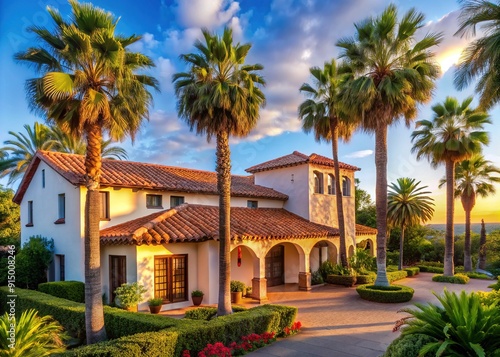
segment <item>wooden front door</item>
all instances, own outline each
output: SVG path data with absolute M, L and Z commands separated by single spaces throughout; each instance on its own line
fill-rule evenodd
M 265 261 L 266 266 L 265 269 L 265 273 L 268 287 L 284 284 L 284 245 L 278 245 L 271 249 L 266 256 Z
M 115 296 L 114 291 L 123 284 L 127 282 L 126 279 L 126 256 L 122 256 L 110 255 L 109 258 L 109 284 L 110 288 L 109 297 L 109 303 L 114 302 Z

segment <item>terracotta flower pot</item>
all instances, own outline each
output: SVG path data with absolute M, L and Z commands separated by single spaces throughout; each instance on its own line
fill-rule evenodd
M 192 296 L 192 301 L 194 306 L 198 306 L 201 305 L 203 298 L 203 296 Z
M 152 315 L 153 314 L 157 314 L 161 311 L 162 305 L 158 305 L 154 306 L 149 305 L 149 309 Z
M 238 292 L 231 292 L 231 302 L 235 304 L 241 304 L 242 302 L 242 292 L 240 291 Z

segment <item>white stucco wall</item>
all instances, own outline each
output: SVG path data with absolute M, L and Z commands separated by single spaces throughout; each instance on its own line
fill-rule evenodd
M 117 245 L 109 246 L 101 246 L 101 278 L 102 290 L 108 300 L 110 296 L 109 277 L 109 256 L 112 255 L 122 256 L 126 256 L 126 283 L 132 283 L 137 281 L 138 266 L 137 261 L 137 251 L 136 246 L 132 245 Z
M 231 280 L 238 280 L 243 282 L 247 286 L 252 286 L 252 280 L 255 276 L 254 275 L 254 260 L 252 255 L 247 247 L 241 247 L 242 254 L 241 265 L 242 266 L 238 267 L 237 262 L 237 253 L 238 249 L 236 248 L 231 251 Z
M 21 240 L 23 245 L 31 236 L 40 235 L 47 238 L 53 238 L 55 253 L 65 255 L 65 279 L 83 281 L 83 240 L 80 234 L 80 188 L 72 185 L 42 161 L 41 161 L 24 196 L 20 205 L 21 219 Z M 59 215 L 58 200 L 58 194 L 65 194 L 65 224 L 54 224 Z M 28 218 L 28 201 L 33 201 L 33 227 L 26 227 Z M 42 170 L 45 170 L 45 187 L 42 187 Z
M 284 243 L 284 275 L 285 283 L 298 283 L 298 277 L 300 270 L 299 258 L 299 254 L 295 246 L 289 243 Z
M 255 178 L 255 184 L 272 188 L 289 196 L 289 199 L 285 202 L 284 207 L 285 209 L 298 215 L 306 219 L 310 219 L 308 204 L 309 198 L 308 183 L 309 179 L 308 176 L 309 174 L 308 165 L 300 165 L 298 166 L 286 167 L 268 171 L 258 172 L 254 174 Z

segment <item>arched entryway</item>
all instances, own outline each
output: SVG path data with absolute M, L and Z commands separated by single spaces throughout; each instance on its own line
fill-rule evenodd
M 300 260 L 299 253 L 295 245 L 287 242 L 276 245 L 269 250 L 265 257 L 265 279 L 266 277 L 268 287 L 280 285 L 287 283 L 298 283 Z
M 332 262 L 334 264 L 338 264 L 338 256 L 337 247 L 331 242 L 324 240 L 316 243 L 312 249 L 310 255 L 310 267 L 312 272 L 317 271 L 323 262 L 328 261 Z
M 254 251 L 248 247 L 244 245 L 240 245 L 231 250 L 231 280 L 236 280 L 241 281 L 248 286 L 252 286 L 252 279 L 257 275 L 258 277 L 258 266 L 259 262 L 257 257 Z
M 354 256 L 355 252 L 354 246 L 352 245 L 350 246 L 349 247 L 348 252 L 348 256 L 349 258 Z
M 361 249 L 366 250 L 369 252 L 370 256 L 374 256 L 374 247 L 373 243 L 371 239 L 367 239 L 363 240 L 356 245 L 356 247 Z

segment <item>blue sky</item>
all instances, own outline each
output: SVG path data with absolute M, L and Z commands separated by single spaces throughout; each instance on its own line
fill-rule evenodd
M 307 154 L 316 153 L 331 157 L 330 144 L 317 144 L 313 137 L 302 133 L 296 109 L 303 99 L 298 89 L 301 84 L 310 80 L 308 69 L 312 66 L 320 66 L 328 59 L 339 56 L 335 43 L 340 37 L 354 35 L 354 23 L 383 10 L 390 2 L 383 0 L 343 0 L 331 1 L 309 0 L 238 1 L 228 0 L 125 1 L 97 0 L 92 2 L 120 17 L 118 32 L 125 35 L 140 34 L 144 37 L 134 48 L 151 56 L 157 66 L 150 72 L 161 82 L 161 94 L 156 94 L 149 121 L 143 126 L 134 145 L 127 141 L 122 144 L 128 151 L 131 160 L 211 170 L 215 168 L 214 143 L 207 143 L 203 137 L 198 137 L 177 117 L 171 75 L 186 68 L 178 59 L 180 54 L 192 52 L 194 40 L 200 37 L 202 26 L 219 32 L 224 26 L 232 26 L 236 40 L 253 43 L 247 63 L 261 63 L 264 67 L 263 74 L 268 84 L 264 90 L 268 101 L 256 128 L 246 139 L 232 140 L 233 173 L 245 174 L 244 169 L 261 162 L 285 155 L 297 150 Z M 45 120 L 29 112 L 25 97 L 24 82 L 35 74 L 31 69 L 15 63 L 13 57 L 14 53 L 33 45 L 33 37 L 25 29 L 31 25 L 52 26 L 45 8 L 49 5 L 58 8 L 63 15 L 69 15 L 69 4 L 62 0 L 42 0 L 26 2 L 0 1 L 0 122 L 0 144 L 9 138 L 8 131 L 23 131 L 22 125 Z M 422 32 L 444 32 L 444 40 L 437 50 L 437 58 L 443 69 L 443 76 L 438 80 L 434 97 L 430 103 L 420 108 L 418 119 L 431 119 L 430 105 L 441 101 L 449 95 L 462 99 L 474 94 L 473 87 L 459 93 L 453 86 L 453 66 L 468 40 L 452 36 L 457 27 L 458 4 L 454 1 L 402 0 L 395 2 L 402 13 L 413 6 L 426 14 L 427 25 Z M 437 189 L 438 181 L 444 174 L 444 167 L 434 170 L 424 161 L 417 162 L 411 153 L 410 130 L 400 124 L 389 130 L 389 182 L 403 176 L 415 177 L 430 187 L 438 204 L 434 222 L 443 222 L 445 189 Z M 359 133 L 347 144 L 340 144 L 340 160 L 363 168 L 357 175 L 363 188 L 373 195 L 375 185 L 374 136 Z M 490 112 L 494 124 L 487 127 L 492 134 L 492 143 L 484 151 L 487 158 L 500 166 L 499 108 Z M 473 213 L 473 220 L 499 221 L 498 212 L 500 193 L 496 197 L 481 202 Z M 461 217 L 461 206 L 457 201 L 457 219 Z

